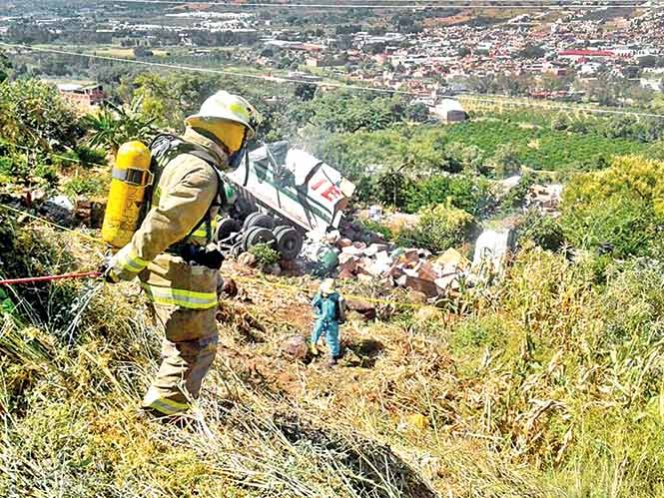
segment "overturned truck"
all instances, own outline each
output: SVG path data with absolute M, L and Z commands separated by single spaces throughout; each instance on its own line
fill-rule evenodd
M 268 244 L 278 251 L 284 260 L 293 260 L 300 254 L 307 232 L 324 233 L 337 227 L 356 187 L 335 169 L 302 150 L 291 148 L 287 142 L 268 144 L 251 152 L 239 168 L 225 176 L 229 189 L 228 197 L 230 207 L 218 221 L 215 231 L 215 241 L 232 255 L 236 256 L 258 244 Z

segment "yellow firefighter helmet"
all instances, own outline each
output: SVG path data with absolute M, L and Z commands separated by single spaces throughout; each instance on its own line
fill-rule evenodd
M 202 129 L 212 134 L 229 148 L 230 153 L 239 151 L 246 140 L 254 137 L 256 133 L 256 126 L 260 120 L 260 115 L 247 100 L 239 96 L 231 94 L 225 91 L 219 91 L 204 102 L 199 112 L 186 118 L 185 123 L 188 127 Z

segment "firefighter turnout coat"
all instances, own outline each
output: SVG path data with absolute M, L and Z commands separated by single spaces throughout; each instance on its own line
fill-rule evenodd
M 210 223 L 215 217 L 220 206 L 221 184 L 219 175 L 212 163 L 220 169 L 227 167 L 228 157 L 225 151 L 210 139 L 188 129 L 182 138 L 210 156 L 203 159 L 200 154 L 178 153 L 169 159 L 158 174 L 155 183 L 151 208 L 130 242 L 111 259 L 111 270 L 118 279 L 130 280 L 138 276 L 143 289 L 153 304 L 157 323 L 165 333 L 162 351 L 162 363 L 158 373 L 144 400 L 144 406 L 168 415 L 186 410 L 199 393 L 202 380 L 210 368 L 216 352 L 218 338 L 215 317 L 218 300 L 219 273 L 217 269 L 186 261 L 172 248 L 186 244 L 204 247 L 209 241 Z

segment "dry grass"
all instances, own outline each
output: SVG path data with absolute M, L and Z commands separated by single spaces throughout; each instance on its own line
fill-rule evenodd
M 433 497 L 656 496 L 662 492 L 661 432 L 655 402 L 664 361 L 661 268 L 638 262 L 615 270 L 606 283 L 597 282 L 593 267 L 538 250 L 526 250 L 516 261 L 505 285 L 468 299 L 475 312 L 453 318 L 439 310 L 404 311 L 384 310 L 382 321 L 366 322 L 356 317 L 342 331 L 348 353 L 339 368 L 327 371 L 319 360 L 308 364 L 290 361 L 281 352 L 282 341 L 296 333 L 307 334 L 310 326 L 309 294 L 316 286 L 307 280 L 294 280 L 308 292 L 288 292 L 259 283 L 242 282 L 240 297 L 220 307 L 221 342 L 218 360 L 206 383 L 199 407 L 182 427 L 140 418 L 136 406 L 157 366 L 159 336 L 144 311 L 144 303 L 133 284 L 102 288 L 93 298 L 74 334 L 63 334 L 74 312 L 63 305 L 82 292 L 81 284 L 59 284 L 43 291 L 19 290 L 20 309 L 3 316 L 0 334 L 0 497 L 138 497 Z M 12 268 L 44 273 L 100 257 L 74 239 L 31 227 L 9 230 L 22 252 L 0 252 L 5 272 L 9 254 L 31 254 L 32 258 L 13 257 Z M 59 321 L 48 318 L 61 310 Z M 382 291 L 364 288 L 366 295 Z

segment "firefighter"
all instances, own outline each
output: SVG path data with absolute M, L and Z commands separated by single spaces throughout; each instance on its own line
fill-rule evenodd
M 186 412 L 190 407 L 191 401 L 199 396 L 202 381 L 213 363 L 218 341 L 215 313 L 218 304 L 219 272 L 223 257 L 212 241 L 213 220 L 224 202 L 224 186 L 219 172 L 237 166 L 246 152 L 247 141 L 254 136 L 258 113 L 244 98 L 220 91 L 204 102 L 199 113 L 185 119 L 186 129 L 184 135 L 176 140 L 162 140 L 149 210 L 130 242 L 117 252 L 103 268 L 108 281 L 130 280 L 138 277 L 145 292 L 152 303 L 157 324 L 165 333 L 162 348 L 162 361 L 158 372 L 143 401 L 143 408 L 153 415 L 168 416 Z
M 334 279 L 325 279 L 321 285 L 319 291 L 313 299 L 312 304 L 315 313 L 316 319 L 311 337 L 311 351 L 314 355 L 318 354 L 317 344 L 321 336 L 325 334 L 325 340 L 330 351 L 330 359 L 327 365 L 331 367 L 337 364 L 338 360 L 341 356 L 340 337 L 339 325 L 345 322 L 345 305 L 343 297 L 336 291 Z

